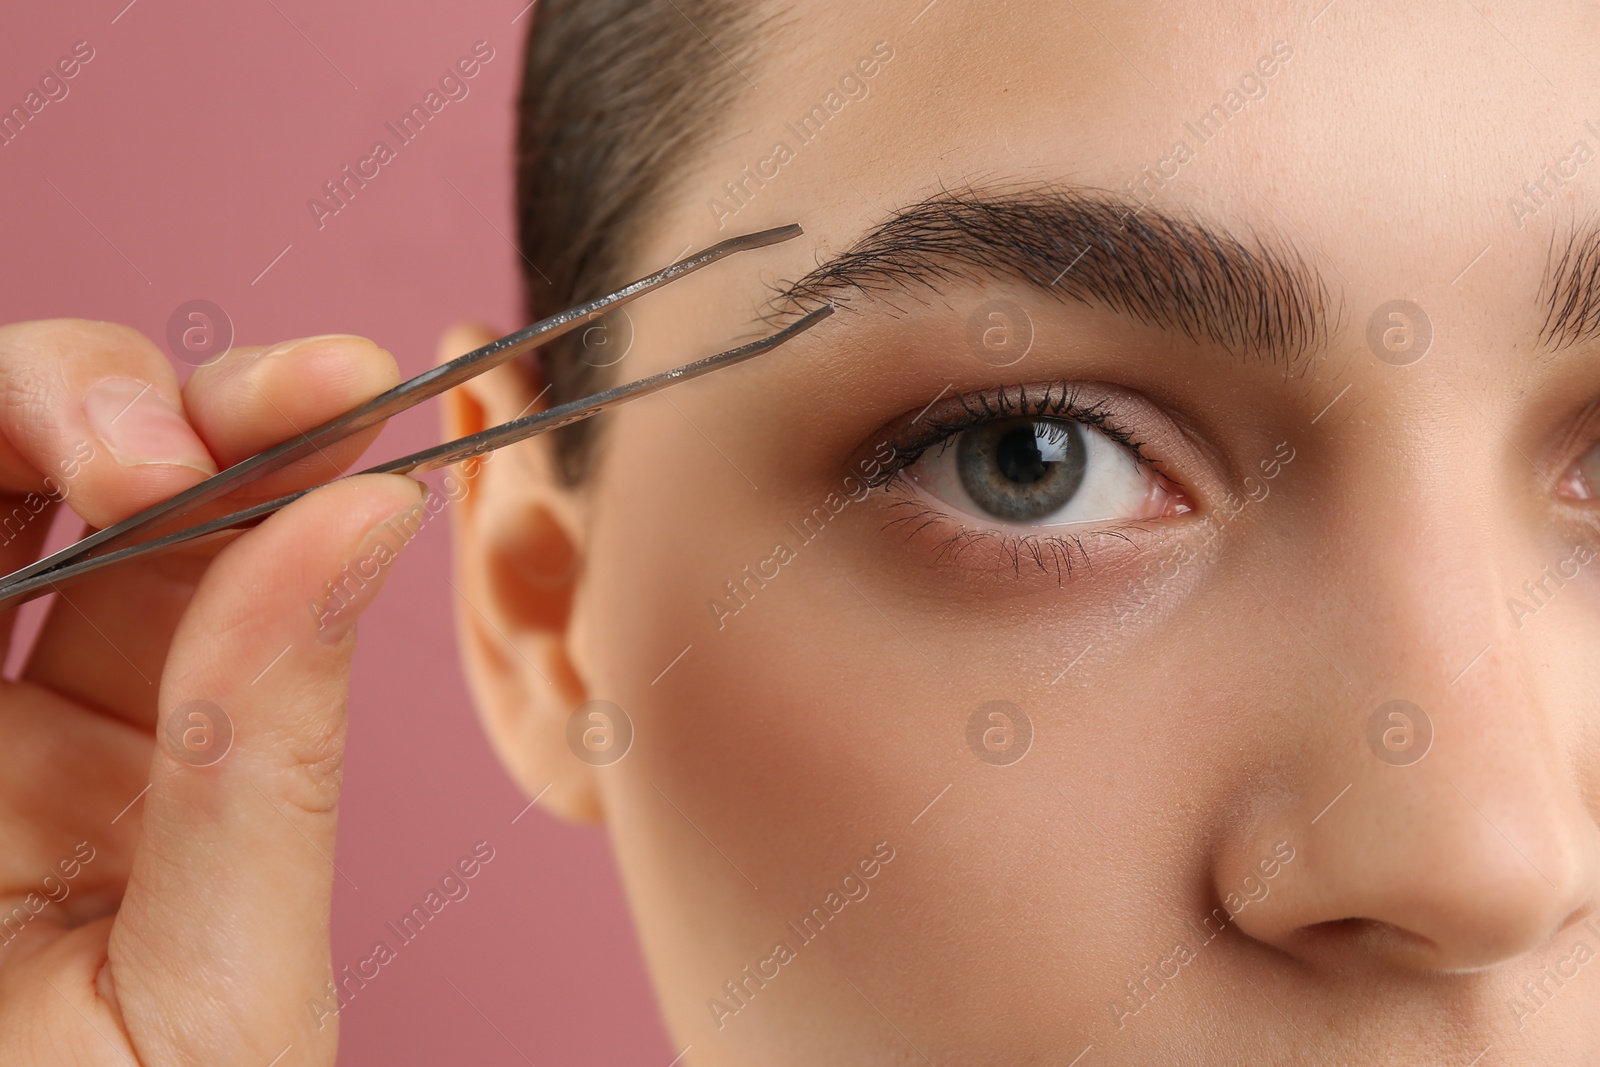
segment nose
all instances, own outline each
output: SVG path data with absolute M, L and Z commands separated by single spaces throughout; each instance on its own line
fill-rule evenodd
M 1382 767 L 1355 774 L 1343 789 L 1325 791 L 1326 813 L 1297 840 L 1292 832 L 1261 839 L 1218 868 L 1217 891 L 1243 933 L 1316 965 L 1366 964 L 1441 972 L 1480 969 L 1533 952 L 1593 911 L 1596 865 L 1593 829 L 1558 770 L 1561 761 L 1534 753 L 1471 765 L 1456 736 L 1445 736 L 1431 767 Z M 1272 874 L 1280 878 L 1275 902 L 1251 903 Z M 1302 808 L 1313 819 L 1322 813 Z
M 1347 580 L 1337 614 L 1352 625 L 1323 648 L 1347 662 L 1351 683 L 1321 698 L 1276 777 L 1286 787 L 1256 828 L 1226 840 L 1213 867 L 1214 891 L 1242 933 L 1317 966 L 1361 965 L 1443 972 L 1486 968 L 1534 951 L 1591 914 L 1600 900 L 1600 834 L 1592 810 L 1595 731 L 1587 726 L 1595 692 L 1593 590 L 1571 590 L 1566 602 L 1552 602 L 1537 632 L 1504 606 L 1520 590 L 1523 567 L 1504 560 L 1504 537 L 1475 536 L 1458 525 L 1448 550 L 1398 552 L 1388 561 L 1337 564 Z M 1322 675 L 1300 692 L 1328 694 L 1325 665 Z M 1457 668 L 1482 645 L 1481 653 L 1457 675 Z

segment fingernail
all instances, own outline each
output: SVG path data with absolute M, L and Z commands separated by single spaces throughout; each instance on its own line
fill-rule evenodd
M 399 509 L 371 527 L 363 538 L 354 558 L 343 567 L 338 575 L 326 584 L 322 601 L 312 603 L 312 612 L 317 621 L 317 637 L 320 642 L 337 644 L 355 627 L 359 618 L 386 581 L 390 566 L 426 519 L 429 490 L 425 483 L 412 479 L 420 498 L 416 502 Z
M 172 406 L 152 384 L 131 378 L 114 377 L 101 380 L 88 390 L 82 403 L 87 422 L 123 466 L 157 465 L 186 465 L 209 475 L 218 471 L 209 453 L 181 413 Z
M 369 340 L 358 335 L 340 334 L 324 334 L 282 342 L 260 352 L 256 359 L 261 360 L 273 357 L 287 355 L 322 342 L 333 341 L 344 343 L 354 342 L 364 344 L 372 344 Z
M 252 371 L 264 361 L 271 358 L 289 355 L 300 349 L 310 347 L 323 342 L 336 341 L 345 343 L 356 342 L 371 344 L 366 338 L 347 334 L 324 334 L 286 341 L 267 348 L 245 353 L 231 353 L 220 369 L 224 376 L 231 378 L 248 370 Z

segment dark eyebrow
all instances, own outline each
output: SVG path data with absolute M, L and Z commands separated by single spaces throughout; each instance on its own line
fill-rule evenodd
M 1572 226 L 1565 245 L 1557 258 L 1557 243 L 1553 237 L 1545 278 L 1540 291 L 1547 297 L 1547 314 L 1539 334 L 1539 343 L 1553 351 L 1583 343 L 1600 335 L 1600 228 L 1591 220 L 1585 224 Z
M 851 294 L 880 295 L 921 287 L 935 290 L 941 281 L 1010 277 L 1068 299 L 1108 308 L 1146 324 L 1215 343 L 1234 354 L 1282 364 L 1292 373 L 1300 359 L 1326 345 L 1330 330 L 1330 297 L 1321 276 L 1288 244 L 1248 234 L 1242 239 L 1186 213 L 1160 211 L 1114 193 L 1083 186 L 1051 185 L 1008 190 L 978 189 L 942 192 L 896 211 L 849 248 L 777 292 L 767 317 L 780 318 L 830 301 L 848 307 Z

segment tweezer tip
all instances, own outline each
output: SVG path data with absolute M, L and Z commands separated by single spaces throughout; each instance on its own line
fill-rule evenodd
M 796 222 L 781 226 L 759 231 L 746 235 L 743 239 L 751 247 L 758 247 L 787 241 L 804 233 L 802 226 Z

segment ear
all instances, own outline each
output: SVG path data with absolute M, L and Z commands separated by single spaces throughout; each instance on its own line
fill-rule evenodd
M 568 715 L 588 698 L 589 687 L 579 675 L 569 653 L 569 626 L 581 565 L 581 497 L 560 483 L 547 438 L 540 436 L 458 465 L 454 473 L 461 496 L 452 510 L 458 642 L 481 720 L 504 765 L 529 797 L 545 792 L 540 804 L 570 820 L 597 822 L 602 816 L 594 768 L 573 755 L 567 746 Z M 543 385 L 514 361 L 485 373 L 442 395 L 446 439 L 465 436 L 540 409 Z M 440 340 L 441 363 L 492 341 L 497 335 L 478 325 L 457 325 Z

